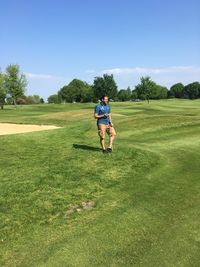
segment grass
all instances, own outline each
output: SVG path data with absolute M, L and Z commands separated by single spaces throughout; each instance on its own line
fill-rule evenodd
M 118 135 L 112 155 L 104 155 L 97 150 L 99 146 L 95 123 L 92 117 L 94 104 L 78 104 L 22 106 L 15 110 L 7 106 L 0 113 L 0 122 L 47 124 L 53 124 L 63 127 L 57 130 L 4 136 L 0 136 L 0 192 L 1 236 L 0 240 L 1 250 L 1 266 L 129 266 L 199 266 L 200 230 L 199 222 L 200 188 L 199 173 L 200 141 L 199 137 L 200 123 L 200 101 L 172 100 L 164 100 L 147 103 L 111 103 L 113 118 Z M 83 209 L 82 202 L 94 201 L 95 205 L 92 209 Z M 66 212 L 76 206 L 80 207 L 67 216 Z

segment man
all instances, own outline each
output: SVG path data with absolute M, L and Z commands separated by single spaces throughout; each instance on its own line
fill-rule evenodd
M 94 114 L 94 118 L 97 119 L 97 123 L 98 133 L 100 138 L 100 142 L 102 149 L 103 152 L 106 152 L 111 153 L 114 139 L 115 139 L 116 133 L 111 120 L 110 107 L 108 103 L 108 97 L 104 95 L 103 97 L 102 95 L 101 101 L 95 108 Z M 107 149 L 105 147 L 105 136 L 106 132 L 109 136 L 109 145 Z

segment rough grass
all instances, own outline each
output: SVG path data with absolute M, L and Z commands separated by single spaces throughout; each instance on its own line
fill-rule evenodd
M 100 153 L 93 113 L 93 104 L 79 104 L 24 106 L 19 107 L 15 110 L 7 106 L 0 114 L 0 122 L 52 124 L 64 127 L 57 130 L 5 136 L 0 136 L 0 200 L 1 236 L 0 240 L 1 250 L 1 266 L 130 266 L 199 266 L 200 256 L 199 257 L 200 228 L 199 224 L 200 186 L 199 174 L 200 142 L 199 136 L 200 124 L 200 101 L 168 100 L 170 101 L 151 101 L 149 105 L 145 103 L 111 103 L 113 118 L 118 134 L 113 154 L 107 155 Z M 96 204 L 90 209 L 72 208 L 91 201 Z M 66 216 L 69 209 L 74 209 L 72 213 Z

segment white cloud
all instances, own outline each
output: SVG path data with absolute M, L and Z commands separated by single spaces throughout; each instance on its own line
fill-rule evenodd
M 39 74 L 29 73 L 25 73 L 26 77 L 29 79 L 38 79 L 47 80 L 51 79 L 60 78 L 52 75 L 44 74 Z
M 85 72 L 89 74 L 92 74 L 96 72 L 95 70 L 86 70 Z
M 147 69 L 143 68 L 136 67 L 134 68 L 116 68 L 103 70 L 102 73 L 115 74 L 115 75 L 126 74 L 137 73 L 141 73 L 145 71 Z
M 154 68 L 145 68 L 141 67 L 127 68 L 120 68 L 106 69 L 102 71 L 101 70 L 101 74 L 107 73 L 109 74 L 113 74 L 119 88 L 126 88 L 127 86 L 131 86 L 132 88 L 137 84 L 139 83 L 141 75 L 142 76 L 150 76 L 152 80 L 153 80 L 161 85 L 165 86 L 170 87 L 174 84 L 180 82 L 184 84 L 186 84 L 197 81 L 200 81 L 200 67 L 198 66 L 170 66 L 172 67 Z
M 200 67 L 188 66 L 171 66 L 173 67 L 159 68 L 144 68 L 140 67 L 130 68 L 116 68 L 103 70 L 102 73 L 115 74 L 115 75 L 128 74 L 151 74 L 170 73 L 192 73 L 200 73 Z

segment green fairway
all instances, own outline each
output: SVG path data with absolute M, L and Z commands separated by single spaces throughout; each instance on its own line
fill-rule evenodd
M 55 130 L 0 136 L 0 249 L 1 253 L 0 266 L 38 267 L 51 266 L 93 266 L 111 267 L 132 266 L 173 266 L 178 267 L 199 266 L 200 258 L 200 163 L 200 101 L 178 100 L 162 100 L 164 101 L 137 102 L 111 103 L 112 117 L 117 133 L 113 154 L 104 154 L 99 151 L 99 142 L 93 112 L 94 104 L 77 104 L 20 106 L 15 109 L 6 105 L 4 110 L 0 110 L 0 122 L 54 125 L 63 127 Z M 83 202 L 93 203 L 92 207 L 86 209 Z

